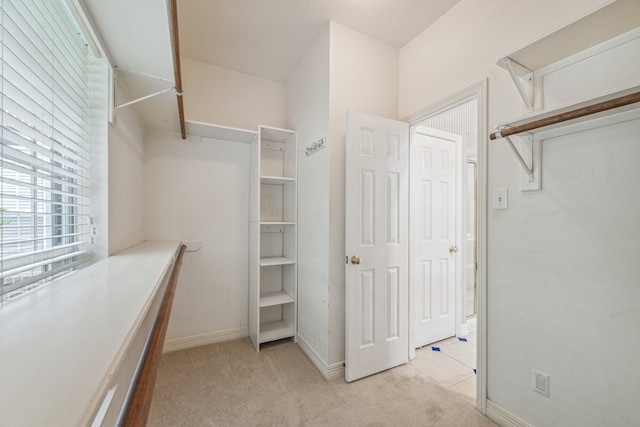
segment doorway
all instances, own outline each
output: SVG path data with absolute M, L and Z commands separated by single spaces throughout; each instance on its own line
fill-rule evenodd
M 441 254 L 436 264 L 431 261 L 424 264 L 417 244 L 412 245 L 411 262 L 414 270 L 411 274 L 410 292 L 414 314 L 411 320 L 413 341 L 410 350 L 410 358 L 416 359 L 416 348 L 425 347 L 429 365 L 437 363 L 433 358 L 448 356 L 460 360 L 460 354 L 445 354 L 450 347 L 457 353 L 467 346 L 468 352 L 462 355 L 463 365 L 469 367 L 474 384 L 473 389 L 478 409 L 482 410 L 484 399 L 484 370 L 481 365 L 484 342 L 479 330 L 479 314 L 481 310 L 480 262 L 478 254 L 482 254 L 478 241 L 481 208 L 478 203 L 482 193 L 482 168 L 479 163 L 480 144 L 479 135 L 484 134 L 484 111 L 482 104 L 484 97 L 484 85 L 477 86 L 439 104 L 413 121 L 410 130 L 410 143 L 412 156 L 411 171 L 411 215 L 410 233 L 412 239 L 419 239 L 426 218 L 415 213 L 427 209 L 421 204 L 420 189 L 425 182 L 414 169 L 421 158 L 415 150 L 425 144 L 424 133 L 443 134 L 450 140 L 460 145 L 458 150 L 448 150 L 457 153 L 455 164 L 455 187 L 460 193 L 455 213 L 450 213 L 449 221 L 459 221 L 456 235 L 441 243 Z M 454 308 L 455 325 L 436 335 L 425 334 L 424 330 L 433 326 L 434 332 L 441 328 L 441 321 L 448 313 L 443 309 L 434 314 L 432 306 L 427 306 L 430 297 L 442 299 L 442 281 L 436 272 L 430 271 L 431 278 L 441 281 L 437 283 L 428 283 L 418 267 L 422 265 L 446 265 L 452 262 L 456 262 L 454 288 L 450 294 L 455 300 Z M 432 347 L 436 347 L 441 353 L 431 353 Z M 430 186 L 442 184 L 434 181 Z M 435 145 L 436 150 L 444 151 Z M 448 243 L 450 253 L 446 251 Z M 433 220 L 430 213 L 428 220 Z
M 440 109 L 411 125 L 411 182 L 412 210 L 411 233 L 415 242 L 412 257 L 414 266 L 423 264 L 432 265 L 429 276 L 421 274 L 416 266 L 412 275 L 415 300 L 416 321 L 415 330 L 416 339 L 415 346 L 420 347 L 455 336 L 462 337 L 476 329 L 477 293 L 476 201 L 478 184 L 476 171 L 478 156 L 478 99 L 474 96 Z M 427 201 L 422 193 L 435 193 L 440 186 L 449 198 L 456 199 L 457 203 L 446 202 L 451 208 L 444 209 L 444 196 L 437 196 Z M 448 298 L 453 298 L 454 322 L 447 328 L 441 328 L 442 321 L 451 317 L 450 309 L 439 305 Z M 420 246 L 441 246 L 439 252 L 433 260 L 427 260 Z M 436 264 L 447 265 L 455 263 L 455 268 L 450 268 L 450 275 L 440 274 Z M 423 173 L 425 160 L 420 153 L 433 157 L 429 162 L 429 174 Z M 453 288 L 444 293 L 445 279 L 453 284 Z M 440 224 L 447 224 L 450 229 L 444 230 Z M 451 165 L 445 165 L 440 156 L 447 160 Z M 425 227 L 430 228 L 429 232 L 422 232 Z
M 375 266 L 384 265 L 385 257 L 379 263 L 376 256 L 362 254 L 373 246 L 374 235 L 388 246 L 410 246 L 412 239 L 402 239 L 403 224 L 409 220 L 405 201 L 396 190 L 411 187 L 399 183 L 408 183 L 397 170 L 383 170 L 403 157 L 402 153 L 409 151 L 408 139 L 416 127 L 427 129 L 442 125 L 445 120 L 452 126 L 443 131 L 434 131 L 443 134 L 457 134 L 455 170 L 458 205 L 452 212 L 459 217 L 453 243 L 446 248 L 456 254 L 457 270 L 454 281 L 454 308 L 448 311 L 455 317 L 453 336 L 462 337 L 477 328 L 477 367 L 476 406 L 484 414 L 486 402 L 485 333 L 486 316 L 484 306 L 484 264 L 486 225 L 485 213 L 486 151 L 484 140 L 477 136 L 486 134 L 486 80 L 402 122 L 357 113 L 359 120 L 348 119 L 346 200 L 354 206 L 346 209 L 346 253 L 345 302 L 346 368 L 362 365 L 360 356 L 379 347 L 379 356 L 366 358 L 381 361 L 376 367 L 352 376 L 349 371 L 344 377 L 349 381 L 398 365 L 388 362 L 383 344 L 395 342 L 405 336 L 404 359 L 416 359 L 416 296 L 414 280 L 407 280 L 414 274 L 399 274 L 412 264 L 410 256 L 376 273 Z M 476 153 L 477 179 L 473 180 L 479 202 L 475 208 L 465 205 L 466 160 L 471 157 L 469 153 Z M 464 132 L 456 128 L 461 122 L 455 118 L 444 119 L 448 115 L 461 115 L 468 102 L 477 108 L 469 114 L 475 119 Z M 473 265 L 467 287 L 462 287 L 463 265 Z M 381 297 L 374 297 L 372 289 L 387 289 Z M 401 303 L 403 289 L 408 289 L 408 304 Z M 477 217 L 470 219 L 463 213 L 467 210 L 475 211 Z M 466 227 L 468 221 L 475 223 L 478 227 Z M 466 252 L 468 241 L 472 242 L 472 250 Z M 470 251 L 476 261 L 467 259 Z M 373 286 L 374 280 L 380 282 L 381 287 Z M 465 309 L 467 301 L 474 310 Z M 405 161 L 404 169 L 408 170 L 409 161 Z M 388 129 L 384 122 L 392 126 Z M 441 161 L 448 156 L 440 156 Z M 374 333 L 380 337 L 373 339 Z

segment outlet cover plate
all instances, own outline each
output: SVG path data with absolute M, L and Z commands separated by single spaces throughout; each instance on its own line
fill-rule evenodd
M 549 375 L 536 370 L 533 370 L 533 383 L 534 391 L 543 395 L 544 396 L 549 397 Z

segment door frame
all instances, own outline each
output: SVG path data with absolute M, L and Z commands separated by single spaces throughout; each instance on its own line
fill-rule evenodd
M 410 123 L 409 146 L 411 151 L 411 131 L 414 126 L 428 117 L 472 98 L 477 99 L 478 115 L 478 178 L 476 211 L 477 225 L 476 245 L 477 249 L 477 263 L 478 309 L 476 314 L 477 324 L 476 369 L 476 407 L 481 413 L 486 414 L 487 394 L 487 250 L 487 191 L 488 133 L 487 116 L 488 104 L 488 83 L 486 79 L 400 120 Z M 409 286 L 409 359 L 415 359 L 415 289 L 410 279 Z M 411 223 L 408 230 L 411 234 Z M 408 257 L 412 259 L 412 252 Z M 461 313 L 465 311 L 460 307 Z

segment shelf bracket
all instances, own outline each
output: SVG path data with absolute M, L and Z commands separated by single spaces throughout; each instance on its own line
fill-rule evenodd
M 522 156 L 520 152 L 515 146 L 513 142 L 509 136 L 503 137 L 507 142 L 509 146 L 512 150 L 523 169 L 531 182 L 533 179 L 533 167 L 529 166 Z M 528 160 L 532 163 L 532 157 Z
M 177 91 L 175 84 L 173 81 L 167 78 L 153 75 L 136 70 L 118 67 L 114 67 L 115 71 L 114 76 L 115 81 L 113 85 L 113 92 L 112 96 L 114 100 L 114 111 L 137 103 L 171 91 Z M 174 85 L 174 86 L 158 91 L 118 105 L 115 101 L 115 92 L 117 84 L 118 72 L 124 72 L 137 75 L 146 78 L 160 81 Z M 182 94 L 175 92 L 179 95 Z
M 532 97 L 527 92 L 523 84 L 520 76 L 529 76 L 527 81 L 532 81 L 532 74 L 533 72 L 515 61 L 508 57 L 504 57 L 500 62 L 503 67 L 507 70 L 523 101 L 529 112 L 533 112 L 534 109 Z M 515 71 L 517 66 L 518 72 Z
M 525 156 L 515 145 L 511 138 L 508 135 L 503 137 L 513 152 L 524 173 L 523 181 L 521 183 L 521 191 L 533 191 L 541 189 L 540 179 L 541 165 L 541 142 L 538 140 L 534 140 L 530 134 L 525 142 L 526 148 Z

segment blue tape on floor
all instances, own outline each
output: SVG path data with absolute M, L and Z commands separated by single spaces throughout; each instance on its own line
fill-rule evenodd
M 459 341 L 463 342 L 467 342 L 467 339 L 465 338 L 459 337 L 459 339 L 458 337 Z
M 438 347 L 433 346 L 432 349 L 432 351 L 435 351 L 440 352 L 440 348 Z

